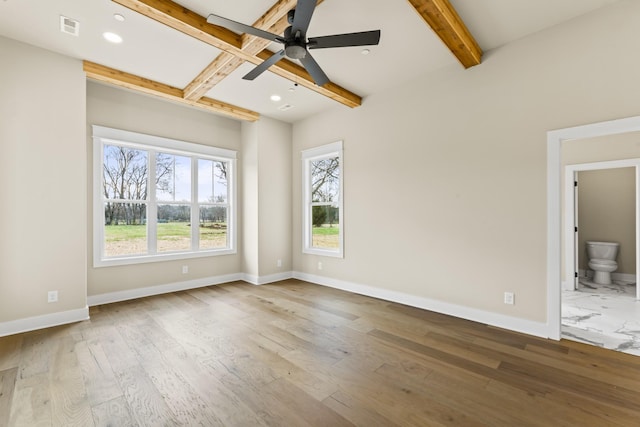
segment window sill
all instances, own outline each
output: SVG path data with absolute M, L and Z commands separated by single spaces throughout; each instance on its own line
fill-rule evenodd
M 338 258 L 344 258 L 342 251 L 325 250 L 321 249 L 311 248 L 304 248 L 302 252 L 306 254 L 324 256 Z
M 163 262 L 175 260 L 191 259 L 235 254 L 238 252 L 234 249 L 221 249 L 208 251 L 181 253 L 175 253 L 147 255 L 141 255 L 126 257 L 99 259 L 94 259 L 93 267 L 96 268 L 116 266 L 131 265 L 159 262 Z

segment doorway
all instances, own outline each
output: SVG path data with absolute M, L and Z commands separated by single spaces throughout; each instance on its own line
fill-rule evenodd
M 637 263 L 639 244 L 638 228 L 640 211 L 638 207 L 640 159 L 566 165 L 565 170 L 564 201 L 565 207 L 564 223 L 565 271 L 561 301 L 561 333 L 564 338 L 640 356 L 640 336 L 637 332 L 640 322 L 637 300 L 640 296 Z M 616 258 L 617 272 L 612 272 L 610 285 L 594 281 L 589 267 L 586 250 L 586 241 L 593 241 L 619 244 Z
M 547 336 L 558 341 L 561 337 L 561 301 L 562 283 L 565 276 L 562 270 L 562 235 L 563 205 L 561 196 L 562 184 L 562 143 L 566 141 L 579 140 L 585 140 L 590 138 L 629 134 L 629 133 L 640 132 L 640 116 L 555 130 L 547 132 L 547 273 Z
M 562 290 L 575 290 L 579 287 L 580 279 L 585 277 L 587 266 L 585 261 L 584 238 L 605 241 L 613 240 L 622 244 L 622 248 L 633 246 L 634 250 L 632 254 L 634 259 L 625 259 L 627 266 L 633 264 L 634 276 L 632 280 L 637 284 L 640 278 L 640 223 L 640 158 L 570 165 L 565 167 L 564 188 L 564 243 L 565 251 L 564 264 L 565 276 L 562 282 Z M 613 211 L 610 217 L 605 217 L 593 222 L 608 228 L 599 233 L 591 227 L 586 237 L 581 230 L 586 230 L 587 224 L 580 226 L 579 215 L 579 203 L 580 173 L 599 172 L 605 172 L 610 171 L 608 180 L 614 180 L 609 184 L 609 188 L 595 189 L 602 191 L 612 190 L 611 186 L 631 185 L 634 189 L 627 197 L 631 196 L 633 200 L 625 200 L 634 211 L 630 223 L 629 232 L 624 229 L 625 224 L 618 224 L 626 215 L 616 215 Z M 612 206 L 601 206 L 593 205 L 602 212 L 617 208 Z M 631 172 L 631 183 L 621 182 L 627 176 L 626 171 Z M 640 286 L 635 286 L 635 298 L 640 300 Z M 601 197 L 612 197 L 609 193 Z M 608 205 L 608 201 L 603 201 L 603 205 Z M 628 281 L 629 277 L 620 277 Z M 604 179 L 606 175 L 598 175 Z M 628 235 L 633 230 L 632 236 Z

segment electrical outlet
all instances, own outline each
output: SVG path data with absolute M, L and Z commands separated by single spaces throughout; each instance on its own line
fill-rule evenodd
M 280 268 L 282 267 L 282 261 L 283 260 L 279 259 L 277 261 L 277 267 Z
M 56 290 L 54 291 L 49 291 L 48 294 L 48 303 L 58 302 L 58 291 Z
M 187 265 L 183 265 L 182 268 L 182 274 L 188 274 L 189 268 Z
M 323 269 L 322 262 L 318 262 L 318 270 L 322 270 Z
M 510 292 L 505 292 L 504 295 L 504 304 L 514 305 L 514 293 Z

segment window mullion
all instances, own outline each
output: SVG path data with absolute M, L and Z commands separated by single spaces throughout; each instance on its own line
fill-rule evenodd
M 198 157 L 192 157 L 191 160 L 191 228 L 191 250 L 195 251 L 199 250 L 200 218 L 200 214 L 198 200 Z
M 153 255 L 157 253 L 157 213 L 158 211 L 156 197 L 156 167 L 157 151 L 149 151 L 149 161 L 147 209 L 147 239 L 148 254 Z

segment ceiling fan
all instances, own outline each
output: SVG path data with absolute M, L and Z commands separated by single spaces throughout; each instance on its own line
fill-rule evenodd
M 220 26 L 236 32 L 249 34 L 282 44 L 284 48 L 274 54 L 243 77 L 247 80 L 253 80 L 273 65 L 285 57 L 299 60 L 319 87 L 329 82 L 329 79 L 307 49 L 317 49 L 355 46 L 378 45 L 380 37 L 380 30 L 341 34 L 327 36 L 307 38 L 306 34 L 315 8 L 317 0 L 298 0 L 295 9 L 289 11 L 288 16 L 289 27 L 285 29 L 283 37 L 278 35 L 216 15 L 210 14 L 207 19 L 208 23 Z

